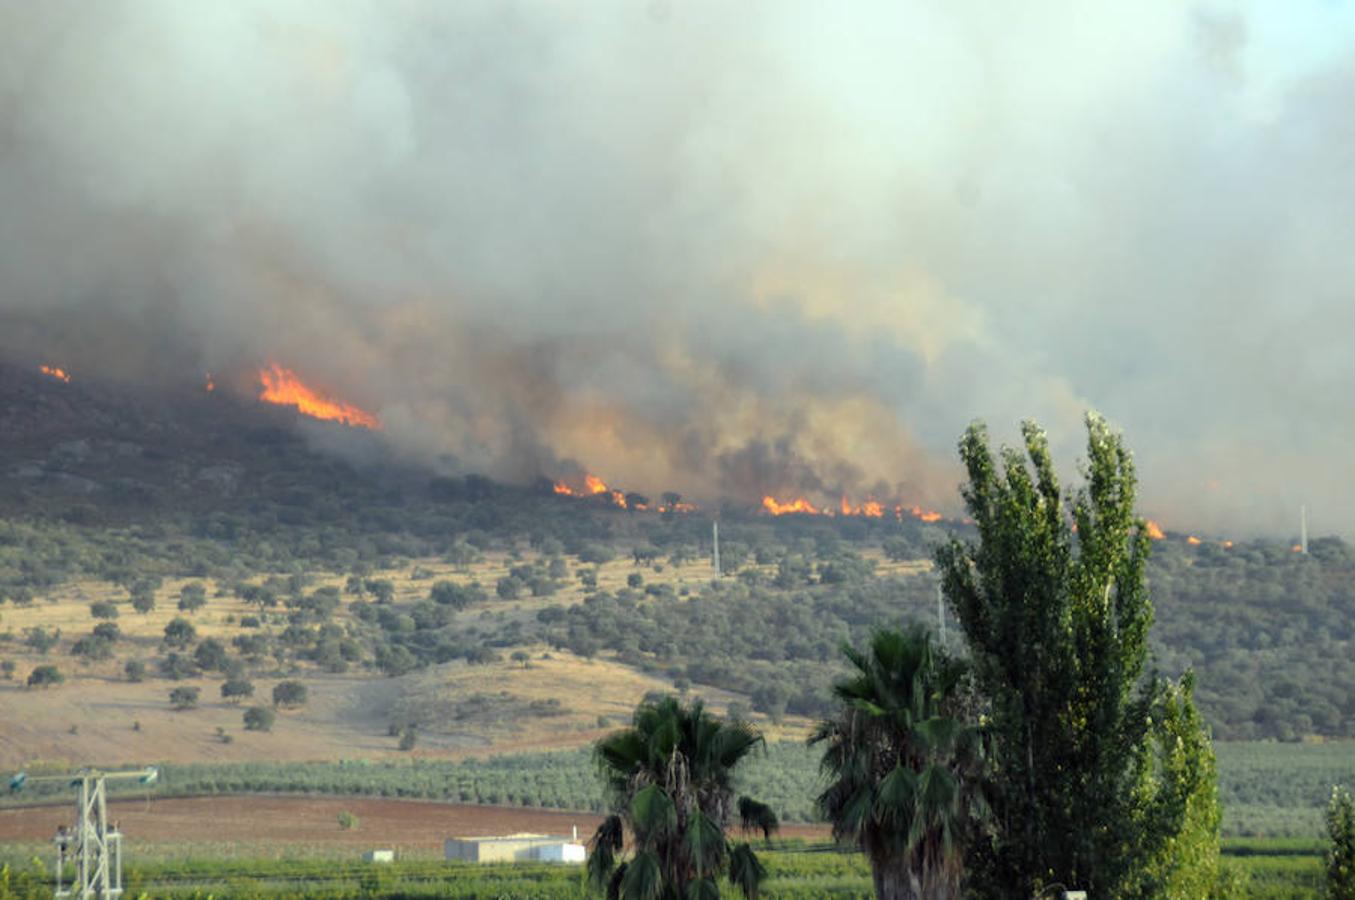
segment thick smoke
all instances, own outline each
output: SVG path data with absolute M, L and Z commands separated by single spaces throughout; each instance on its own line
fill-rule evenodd
M 1347 460 L 1355 423 L 1346 408 L 1355 359 L 1345 348 L 1352 326 L 1355 61 L 1350 12 L 1327 7 L 1148 4 L 1112 11 L 1068 4 L 1023 4 L 1019 18 L 980 4 L 615 3 L 2 2 L 0 21 L 0 348 L 14 362 L 60 358 L 76 371 L 155 381 L 213 371 L 242 393 L 259 363 L 275 359 L 381 415 L 391 442 L 413 457 L 522 480 L 583 467 L 625 487 L 713 498 L 793 491 L 897 493 L 906 500 L 955 509 L 954 438 L 976 416 L 1010 439 L 1018 418 L 1040 418 L 1067 459 L 1079 451 L 1083 409 L 1097 407 L 1122 426 L 1138 452 L 1146 510 L 1172 524 L 1233 534 L 1289 528 L 1306 501 L 1320 529 L 1355 529 L 1355 486 Z

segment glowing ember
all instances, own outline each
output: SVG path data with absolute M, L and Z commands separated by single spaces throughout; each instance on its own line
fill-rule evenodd
M 1221 543 L 1224 549 L 1230 549 L 1234 546 L 1234 542 L 1231 540 L 1225 540 Z
M 1159 524 L 1150 519 L 1145 522 L 1146 531 L 1149 537 L 1153 540 L 1161 540 L 1165 539 L 1165 535 Z
M 815 515 L 820 514 L 820 510 L 815 507 L 806 499 L 801 497 L 787 503 L 782 503 L 769 495 L 763 498 L 762 505 L 765 510 L 772 515 L 777 516 L 789 514 L 808 514 Z
M 1186 539 L 1187 543 L 1191 545 L 1197 545 L 1201 544 L 1201 539 L 1194 535 L 1189 535 Z
M 64 383 L 68 383 L 72 380 L 70 374 L 60 367 L 51 366 L 44 364 L 39 367 L 39 371 Z
M 210 393 L 215 391 L 216 386 L 213 377 L 211 373 L 206 373 L 205 378 L 205 390 Z
M 305 415 L 324 420 L 341 422 L 346 425 L 378 430 L 382 427 L 375 416 L 355 406 L 330 397 L 306 385 L 294 371 L 274 363 L 258 372 L 262 390 L 259 399 L 269 403 L 293 407 Z

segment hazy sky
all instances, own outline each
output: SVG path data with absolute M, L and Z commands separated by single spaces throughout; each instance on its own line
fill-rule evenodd
M 0 296 L 6 357 L 24 364 L 58 358 L 76 371 L 162 379 L 222 372 L 226 387 L 248 392 L 257 365 L 275 359 L 377 411 L 404 452 L 506 477 L 564 474 L 571 460 L 625 486 L 714 497 L 873 491 L 955 509 L 956 437 L 977 416 L 1008 440 L 1022 417 L 1039 418 L 1068 462 L 1080 452 L 1082 412 L 1094 406 L 1124 429 L 1140 466 L 1144 511 L 1177 528 L 1232 535 L 1295 531 L 1299 503 L 1308 503 L 1315 530 L 1354 534 L 1355 302 L 1355 12 L 1343 3 L 841 3 L 109 2 L 0 1 Z

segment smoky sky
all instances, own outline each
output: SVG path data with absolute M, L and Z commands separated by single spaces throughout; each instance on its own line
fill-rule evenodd
M 1351 394 L 1355 376 L 1355 17 L 1337 4 L 1142 3 L 1113 10 L 1068 3 L 597 2 L 2 3 L 0 17 L 0 349 L 21 365 L 56 359 L 78 373 L 154 381 L 218 373 L 224 388 L 248 395 L 257 366 L 273 359 L 381 416 L 390 445 L 413 458 L 519 480 L 590 470 L 623 487 L 717 499 L 771 492 L 876 493 L 956 511 L 955 439 L 977 417 L 1008 441 L 1023 417 L 1043 422 L 1072 473 L 1086 409 L 1096 408 L 1123 429 L 1139 463 L 1144 511 L 1171 526 L 1227 536 L 1294 531 L 1304 502 L 1318 531 L 1355 531 Z

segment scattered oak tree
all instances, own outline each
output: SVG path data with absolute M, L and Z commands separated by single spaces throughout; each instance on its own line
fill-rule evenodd
M 307 702 L 308 695 L 307 688 L 301 682 L 293 680 L 281 681 L 273 687 L 272 696 L 274 705 L 281 708 L 299 707 Z
M 169 696 L 170 701 L 176 710 L 185 710 L 195 708 L 198 704 L 200 693 L 197 687 L 182 686 L 172 689 Z
M 276 720 L 276 714 L 274 710 L 263 706 L 254 706 L 247 709 L 243 715 L 243 723 L 246 730 L 253 731 L 269 732 Z

